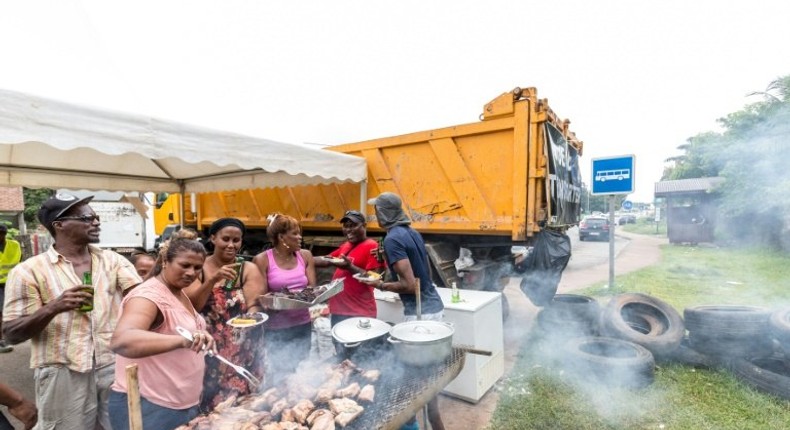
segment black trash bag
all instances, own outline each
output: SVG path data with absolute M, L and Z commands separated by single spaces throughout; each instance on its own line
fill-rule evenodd
M 536 240 L 533 250 L 516 269 L 525 273 L 520 284 L 520 288 L 533 304 L 537 306 L 544 306 L 550 303 L 556 293 L 563 271 L 567 265 L 571 256 L 571 245 L 570 238 L 564 233 L 544 229 L 536 234 Z

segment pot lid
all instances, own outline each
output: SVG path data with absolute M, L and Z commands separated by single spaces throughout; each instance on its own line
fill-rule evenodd
M 360 317 L 354 317 L 342 321 L 334 325 L 332 329 L 332 335 L 335 340 L 342 343 L 354 343 L 369 340 L 383 335 L 389 333 L 391 326 L 386 322 L 374 318 Z
M 410 342 L 430 342 L 450 337 L 454 334 L 454 329 L 450 324 L 436 321 L 411 321 L 397 324 L 390 330 L 390 335 L 399 340 Z

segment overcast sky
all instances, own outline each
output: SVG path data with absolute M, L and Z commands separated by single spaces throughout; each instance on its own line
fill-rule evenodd
M 676 148 L 697 133 L 717 129 L 716 119 L 760 99 L 747 94 L 763 90 L 773 79 L 790 73 L 789 1 L 591 1 L 587 0 L 519 1 L 375 1 L 299 1 L 229 0 L 217 1 L 7 0 L 0 2 L 0 84 L 2 88 L 96 107 L 142 114 L 286 142 L 340 144 L 478 121 L 484 103 L 513 88 L 534 86 L 584 143 L 583 178 L 590 183 L 590 159 L 628 154 L 636 155 L 636 191 L 631 200 L 652 201 L 654 183 L 660 179 L 665 158 L 678 154 Z

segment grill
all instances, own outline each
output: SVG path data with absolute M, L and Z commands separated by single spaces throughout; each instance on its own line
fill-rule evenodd
M 422 367 L 405 367 L 398 364 L 391 369 L 382 369 L 382 375 L 377 384 L 376 398 L 373 404 L 367 406 L 364 413 L 345 428 L 355 430 L 395 430 L 402 426 L 459 374 L 465 363 L 466 348 L 453 348 L 452 352 L 448 358 L 436 364 Z
M 375 384 L 376 388 L 375 401 L 371 404 L 364 404 L 365 411 L 347 426 L 346 430 L 397 430 L 414 416 L 449 383 L 458 376 L 465 364 L 465 353 L 475 351 L 462 346 L 452 348 L 451 354 L 443 361 L 430 365 L 419 367 L 402 365 L 391 348 L 384 348 L 379 351 L 352 355 L 351 360 L 361 368 L 381 370 L 381 375 Z M 341 362 L 342 357 L 332 356 L 327 362 Z M 188 428 L 205 428 L 198 426 L 188 426 Z

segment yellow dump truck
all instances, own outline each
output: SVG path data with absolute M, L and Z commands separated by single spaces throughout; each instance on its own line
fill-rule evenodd
M 204 231 L 216 218 L 232 216 L 243 220 L 249 231 L 246 243 L 247 253 L 254 253 L 266 246 L 265 228 L 269 214 L 280 213 L 292 215 L 301 222 L 306 247 L 331 248 L 343 241 L 339 221 L 346 209 L 360 209 L 361 195 L 375 196 L 388 190 L 400 195 L 416 229 L 426 238 L 437 284 L 449 285 L 453 281 L 466 288 L 502 289 L 494 280 L 513 273 L 526 273 L 530 269 L 524 262 L 542 231 L 563 232 L 579 222 L 581 186 L 579 163 L 583 145 L 569 129 L 569 121 L 560 119 L 550 108 L 546 99 L 539 99 L 535 88 L 517 88 L 486 103 L 478 122 L 330 147 L 325 149 L 365 157 L 368 167 L 367 184 L 347 184 L 246 190 L 201 194 L 186 200 L 185 223 Z M 157 223 L 178 223 L 178 200 L 171 196 L 157 211 Z M 369 214 L 369 232 L 371 236 L 384 234 Z M 373 207 L 361 208 L 364 213 L 373 214 Z

